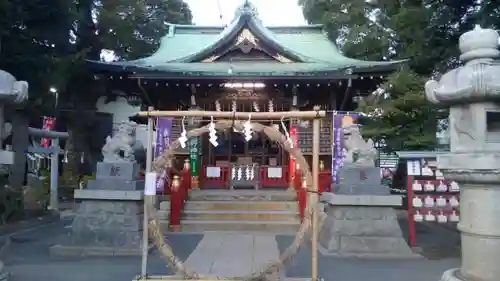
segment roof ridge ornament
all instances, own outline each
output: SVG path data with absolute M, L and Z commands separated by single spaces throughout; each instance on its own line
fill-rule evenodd
M 260 21 L 259 14 L 256 6 L 249 0 L 244 0 L 244 2 L 236 9 L 234 17 L 232 21 L 233 22 L 237 20 L 244 15 L 250 16 L 251 17 Z

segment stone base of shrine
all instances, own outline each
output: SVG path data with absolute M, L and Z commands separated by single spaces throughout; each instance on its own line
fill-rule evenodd
M 142 253 L 143 221 L 143 192 L 139 190 L 97 190 L 85 189 L 75 191 L 75 198 L 82 200 L 76 212 L 68 235 L 65 240 L 51 248 L 51 253 L 63 255 L 106 256 L 122 256 L 139 255 Z
M 368 258 L 370 257 L 379 258 L 383 257 L 388 258 L 415 257 L 419 257 L 419 255 L 413 253 L 403 235 L 397 219 L 396 213 L 393 207 L 401 205 L 401 196 L 389 195 L 335 195 L 330 193 L 322 196 L 321 200 L 325 205 L 326 218 L 324 220 L 319 236 L 320 251 L 325 255 Z

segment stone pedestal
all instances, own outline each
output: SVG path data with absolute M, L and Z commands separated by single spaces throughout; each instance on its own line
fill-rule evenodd
M 396 213 L 393 207 L 402 206 L 402 197 L 398 195 L 391 195 L 388 189 L 380 184 L 381 177 L 379 168 L 367 167 L 347 167 L 340 172 L 341 182 L 334 190 L 335 193 L 323 193 L 321 200 L 325 205 L 326 216 L 319 237 L 319 241 L 325 254 L 344 256 L 375 257 L 415 257 L 403 236 L 401 229 L 398 223 Z
M 99 162 L 97 168 L 97 174 L 96 179 L 89 182 L 86 189 L 75 190 L 75 198 L 83 200 L 75 214 L 68 239 L 61 244 L 51 248 L 51 252 L 67 255 L 140 255 L 142 251 L 143 194 L 144 181 L 139 179 L 139 165 L 135 163 L 109 163 Z
M 333 191 L 335 194 L 352 195 L 390 195 L 390 191 L 381 184 L 381 175 L 380 168 L 376 167 L 362 167 L 346 165 L 339 170 L 339 177 L 340 181 L 338 185 L 333 185 Z

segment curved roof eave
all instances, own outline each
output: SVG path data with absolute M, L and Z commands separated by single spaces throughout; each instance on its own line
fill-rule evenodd
M 308 58 L 284 47 L 277 41 L 269 35 L 267 33 L 264 26 L 252 14 L 242 13 L 236 20 L 221 33 L 219 38 L 213 43 L 194 54 L 174 60 L 173 62 L 191 62 L 201 60 L 212 55 L 215 51 L 236 38 L 241 30 L 247 25 L 252 33 L 266 44 L 275 49 L 284 55 L 296 61 L 303 62 L 312 61 Z
M 218 25 L 211 25 L 213 26 L 207 25 L 185 24 L 178 24 L 167 22 L 164 24 L 171 26 L 173 26 L 177 28 L 190 29 L 198 29 L 202 30 L 209 29 L 217 29 L 224 30 L 224 26 Z M 291 29 L 314 29 L 323 28 L 324 24 L 312 24 L 308 25 L 304 25 L 282 26 L 278 26 L 280 25 L 265 27 L 270 30 Z
M 350 72 L 354 75 L 362 75 L 366 73 L 384 73 L 396 71 L 405 63 L 409 60 L 400 60 L 398 61 L 376 62 L 364 62 L 363 64 L 355 63 L 343 65 L 342 66 L 325 63 L 302 63 L 282 64 L 269 66 L 261 65 L 262 69 L 256 68 L 251 72 L 261 73 L 264 69 L 269 70 L 278 67 L 274 70 L 278 72 L 295 70 L 300 71 L 311 72 L 311 75 L 316 72 L 344 71 L 346 74 Z M 204 73 L 208 75 L 213 72 L 218 72 L 221 65 L 216 64 L 194 63 L 189 64 L 181 63 L 167 63 L 161 66 L 149 65 L 139 65 L 128 62 L 107 62 L 87 60 L 93 70 L 107 72 L 121 72 L 125 73 L 146 72 L 159 72 L 168 73 L 191 72 L 195 69 L 197 73 Z M 238 65 L 233 64 L 237 71 Z M 257 67 L 257 64 L 251 64 L 249 65 Z M 264 77 L 267 74 L 262 73 Z
M 387 61 L 364 61 L 356 60 L 356 66 L 353 66 L 352 69 L 354 74 L 359 74 L 377 72 L 390 72 L 397 71 L 405 64 L 410 60 L 408 59 L 401 59 L 403 60 Z
M 135 61 L 106 62 L 91 60 L 85 60 L 85 62 L 90 65 L 89 66 L 92 70 L 96 71 L 113 72 L 130 72 L 141 71 L 150 68 L 149 66 L 143 65 L 138 65 L 134 63 L 131 63 Z

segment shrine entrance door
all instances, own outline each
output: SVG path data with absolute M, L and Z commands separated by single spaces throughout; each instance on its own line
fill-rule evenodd
M 203 152 L 204 174 L 205 186 L 202 182 L 202 188 L 223 188 L 246 189 L 269 188 L 288 188 L 287 173 L 288 153 L 277 143 L 269 139 L 263 134 L 253 132 L 252 140 L 246 141 L 244 135 L 231 129 L 217 132 L 219 146 L 213 147 L 208 140 L 208 136 L 203 138 L 202 148 Z M 270 103 L 274 110 L 286 111 L 289 106 L 290 101 L 282 96 L 276 96 L 276 92 L 269 93 L 264 89 L 255 90 L 241 89 L 230 89 L 221 93 L 213 99 L 205 101 L 202 103 L 218 105 L 213 108 L 209 105 L 207 109 L 227 111 L 235 110 L 239 112 L 266 111 L 270 110 Z M 268 126 L 272 126 L 271 121 L 258 122 Z M 277 181 L 278 178 L 284 182 Z M 208 181 L 212 184 L 207 185 Z M 284 172 L 275 172 L 279 170 Z

